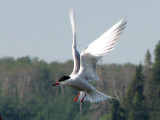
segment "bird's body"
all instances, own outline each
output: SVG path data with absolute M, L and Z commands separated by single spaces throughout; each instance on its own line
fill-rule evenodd
M 80 91 L 90 91 L 96 89 L 90 84 L 89 83 L 85 78 L 84 79 L 82 75 L 78 74 L 76 75 L 70 75 L 70 79 L 67 80 L 62 83 L 64 85 L 66 85 L 74 88 Z
M 76 38 L 75 23 L 73 11 L 71 11 L 70 14 L 71 23 L 73 35 L 72 54 L 73 54 L 74 66 L 73 72 L 68 76 L 64 76 L 60 78 L 58 82 L 53 85 L 54 86 L 60 84 L 64 85 L 69 86 L 76 89 L 80 92 L 74 101 L 78 101 L 77 100 L 82 102 L 86 100 L 94 103 L 95 102 L 103 101 L 104 100 L 113 98 L 113 97 L 106 95 L 96 90 L 89 82 L 90 81 L 97 81 L 99 80 L 97 75 L 96 74 L 96 65 L 99 59 L 101 58 L 114 48 L 115 45 L 117 40 L 125 27 L 126 22 L 125 19 L 120 20 L 120 21 L 111 28 L 96 40 L 94 41 L 90 44 L 79 54 L 79 53 L 76 48 Z

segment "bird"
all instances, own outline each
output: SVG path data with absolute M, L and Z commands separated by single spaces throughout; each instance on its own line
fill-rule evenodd
M 78 101 L 82 102 L 84 101 L 88 101 L 92 103 L 95 103 L 114 98 L 99 91 L 92 85 L 91 86 L 90 81 L 99 81 L 99 79 L 96 73 L 96 68 L 98 60 L 102 58 L 104 56 L 109 52 L 114 49 L 114 47 L 121 34 L 125 28 L 127 22 L 125 18 L 123 18 L 107 31 L 103 34 L 97 39 L 89 44 L 81 53 L 80 55 L 78 51 L 77 52 L 76 43 L 76 34 L 75 19 L 73 10 L 71 10 L 69 16 L 70 14 L 70 19 L 72 31 L 73 39 L 72 48 L 72 52 L 74 64 L 74 66 L 73 70 L 71 74 L 67 76 L 63 76 L 59 78 L 58 82 L 55 83 L 51 86 L 55 86 L 60 84 L 74 88 L 79 91 L 78 95 L 74 100 L 74 102 L 78 102 Z

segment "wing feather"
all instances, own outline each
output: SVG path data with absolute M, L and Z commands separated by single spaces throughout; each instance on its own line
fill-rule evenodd
M 98 76 L 96 74 L 96 65 L 99 59 L 105 55 L 110 51 L 114 49 L 114 45 L 115 46 L 117 41 L 125 27 L 126 23 L 127 23 L 125 19 L 121 19 L 119 22 L 112 27 L 106 32 L 96 40 L 94 41 L 85 48 L 82 52 L 80 58 L 80 67 L 79 74 L 83 75 L 87 80 L 91 80 L 98 81 Z
M 72 30 L 73 38 L 72 49 L 72 53 L 74 62 L 74 66 L 73 71 L 71 74 L 71 75 L 76 74 L 78 73 L 80 66 L 80 55 L 76 48 L 76 33 L 75 20 L 73 10 L 71 10 L 70 13 L 70 18 Z

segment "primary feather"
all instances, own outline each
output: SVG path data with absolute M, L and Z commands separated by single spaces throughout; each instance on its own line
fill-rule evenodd
M 80 56 L 80 67 L 79 74 L 83 74 L 83 76 L 89 80 L 99 81 L 98 80 L 98 76 L 96 74 L 96 65 L 99 59 L 105 55 L 110 51 L 113 50 L 114 46 L 115 46 L 116 42 L 120 36 L 120 35 L 125 27 L 126 23 L 126 21 L 127 20 L 123 19 L 121 20 L 106 32 L 96 40 L 94 41 L 85 48 L 82 52 Z
M 70 13 L 70 18 L 72 30 L 73 38 L 72 49 L 72 51 L 74 63 L 73 73 L 72 71 L 71 75 L 77 74 L 79 70 L 80 66 L 80 55 L 76 48 L 76 33 L 75 20 L 73 10 L 71 10 Z

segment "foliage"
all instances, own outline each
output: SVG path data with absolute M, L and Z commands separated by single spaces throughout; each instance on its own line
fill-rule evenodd
M 149 115 L 149 120 L 159 120 L 160 118 L 160 40 L 156 46 L 155 51 L 155 62 L 153 64 L 151 74 L 152 72 L 151 78 L 145 83 L 147 83 L 146 88 L 147 90 L 148 88 L 148 92 L 146 94 L 146 107 L 148 111 Z
M 144 77 L 142 73 L 142 67 L 140 64 L 137 68 L 136 66 L 135 75 L 133 78 L 133 80 L 127 91 L 126 96 L 124 100 L 125 106 L 124 104 L 126 111 L 127 109 L 127 119 L 134 120 L 138 119 L 139 120 L 145 120 L 147 119 L 147 115 L 145 113 L 145 108 L 143 104 L 144 100 Z
M 118 100 L 113 100 L 112 103 L 111 113 L 110 116 L 110 120 L 126 120 L 126 116 L 124 115 L 126 115 L 126 111 L 125 110 L 120 104 Z
M 61 75 L 68 75 L 71 73 L 73 66 L 73 61 L 68 61 L 65 63 L 53 62 L 49 64 L 44 61 L 41 61 L 36 58 L 24 57 L 22 58 L 18 58 L 17 60 L 12 58 L 4 58 L 0 59 L 0 100 L 1 98 L 0 105 L 0 113 L 4 119 L 14 119 L 19 120 L 23 118 L 25 114 L 35 114 L 36 117 L 32 116 L 34 120 L 41 120 L 45 119 L 49 120 L 56 119 L 54 120 L 65 119 L 79 119 L 80 115 L 80 107 L 79 103 L 74 103 L 73 101 L 74 97 L 78 94 L 75 89 L 61 86 L 57 86 L 52 89 L 52 84 L 56 82 Z M 98 69 L 97 73 L 100 74 L 100 80 L 104 82 L 103 87 L 95 84 L 98 90 L 102 91 L 107 94 L 116 93 L 119 97 L 125 91 L 123 85 L 118 87 L 115 89 L 111 89 L 111 87 L 116 88 L 117 84 L 114 84 L 118 81 L 125 84 L 126 88 L 129 83 L 128 81 L 126 85 L 126 82 L 133 71 L 134 65 L 129 64 L 121 65 L 114 64 L 110 65 L 98 65 Z M 82 111 L 81 119 L 85 120 L 92 119 L 97 119 L 109 112 L 109 104 L 106 102 L 98 104 L 92 104 L 92 105 L 88 102 L 84 102 L 82 106 Z M 127 71 L 131 71 L 129 75 Z M 123 68 L 124 72 L 121 70 Z M 97 110 L 98 107 L 99 113 Z M 123 76 L 120 75 L 123 74 Z M 97 114 L 94 113 L 97 112 Z
M 68 75 L 72 72 L 73 64 L 73 60 L 66 61 L 65 63 L 61 63 L 57 62 L 47 63 L 36 58 L 24 57 L 16 59 L 12 58 L 1 58 L 0 61 L 0 114 L 3 119 L 19 120 L 23 119 L 42 120 L 46 119 L 49 120 L 59 120 L 63 119 L 68 120 L 75 120 L 79 119 L 84 120 L 159 120 L 160 118 L 160 52 L 160 42 L 156 45 L 155 54 L 155 61 L 151 63 L 151 56 L 149 51 L 147 51 L 144 64 L 138 66 L 128 63 L 122 65 L 118 64 L 99 64 L 97 67 L 97 73 L 99 76 L 99 83 L 92 83 L 98 90 L 104 93 L 115 97 L 117 100 L 106 101 L 96 104 L 92 104 L 88 102 L 85 102 L 82 104 L 72 102 L 78 93 L 75 89 L 59 85 L 60 86 L 52 87 L 52 84 L 56 82 L 58 78 L 64 75 Z

